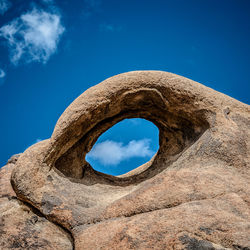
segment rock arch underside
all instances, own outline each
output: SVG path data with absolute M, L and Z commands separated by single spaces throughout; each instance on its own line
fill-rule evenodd
M 0 249 L 250 249 L 250 107 L 234 99 L 186 78 L 170 73 L 158 71 L 135 71 L 114 76 L 87 90 L 74 101 L 60 117 L 50 138 L 31 146 L 23 153 L 13 156 L 0 171 Z M 126 174 L 116 177 L 97 172 L 85 161 L 85 157 L 100 135 L 112 126 L 125 118 L 144 118 L 154 123 L 159 128 L 159 150 L 150 161 Z

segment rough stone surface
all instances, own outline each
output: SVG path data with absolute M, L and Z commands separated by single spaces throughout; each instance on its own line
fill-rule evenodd
M 10 176 L 13 169 L 15 160 L 17 156 L 11 158 L 7 165 L 0 170 L 0 250 L 9 249 L 50 249 L 52 250 L 57 249 L 59 250 L 64 249 L 73 249 L 71 235 L 49 221 L 38 211 L 32 207 L 18 200 L 10 184 Z
M 8 212 L 12 207 L 14 212 L 3 213 L 4 222 L 0 231 L 11 237 L 20 234 L 11 228 L 21 228 L 22 232 L 28 229 L 30 242 L 40 245 L 47 244 L 43 240 L 49 241 L 53 249 L 67 249 L 71 247 L 80 249 L 250 249 L 250 110 L 249 106 L 191 80 L 171 73 L 156 71 L 137 71 L 114 76 L 87 90 L 68 107 L 59 119 L 50 139 L 37 143 L 29 148 L 16 159 L 12 159 L 8 165 L 0 172 L 1 183 L 8 182 L 12 170 L 11 180 L 14 191 L 10 185 L 1 184 L 1 211 L 6 207 Z M 97 172 L 85 161 L 85 156 L 102 133 L 121 120 L 136 117 L 144 118 L 154 123 L 159 129 L 159 149 L 156 155 L 147 163 L 124 175 L 116 177 Z M 0 240 L 1 245 L 8 250 L 11 241 L 6 238 Z M 27 222 L 39 213 L 39 226 Z M 16 239 L 17 249 L 23 243 L 22 238 Z M 74 240 L 71 245 L 67 231 Z M 25 206 L 29 212 L 23 210 Z

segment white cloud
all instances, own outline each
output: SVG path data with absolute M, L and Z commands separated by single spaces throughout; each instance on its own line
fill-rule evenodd
M 17 64 L 22 59 L 27 63 L 34 61 L 46 63 L 52 54 L 56 52 L 58 43 L 61 36 L 65 29 L 61 24 L 60 15 L 51 13 L 41 10 L 34 8 L 33 10 L 22 15 L 8 24 L 0 28 L 0 37 L 6 38 L 8 46 L 10 50 L 10 56 L 12 63 Z
M 6 0 L 0 0 L 0 14 L 3 15 L 11 6 L 12 5 L 10 1 Z
M 0 78 L 4 78 L 6 75 L 6 74 L 1 68 L 0 70 Z
M 5 80 L 5 78 L 6 74 L 4 70 L 0 68 L 0 86 L 2 86 L 4 84 Z
M 129 159 L 133 157 L 152 157 L 154 153 L 150 148 L 150 140 L 148 139 L 143 139 L 141 140 L 134 140 L 130 141 L 127 145 L 123 145 L 123 143 L 110 140 L 107 140 L 103 142 L 99 143 L 97 143 L 87 155 L 87 158 L 94 159 L 92 160 L 97 160 L 104 165 L 116 165 L 120 163 L 122 161 Z

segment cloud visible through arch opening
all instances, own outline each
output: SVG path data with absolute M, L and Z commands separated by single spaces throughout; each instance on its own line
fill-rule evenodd
M 100 143 L 95 144 L 91 151 L 87 154 L 86 159 L 90 159 L 99 161 L 101 164 L 106 165 L 117 165 L 123 161 L 127 160 L 134 157 L 151 157 L 155 154 L 154 153 L 150 148 L 150 139 L 144 139 L 140 140 L 132 140 L 126 145 L 125 145 L 121 142 L 111 141 L 113 140 L 107 140 Z

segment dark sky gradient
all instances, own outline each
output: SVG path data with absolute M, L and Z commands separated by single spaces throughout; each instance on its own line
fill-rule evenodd
M 4 44 L 4 40 L 0 38 L 0 68 L 4 69 L 6 75 L 0 86 L 0 115 L 1 119 L 0 128 L 1 133 L 0 150 L 0 166 L 4 165 L 10 156 L 23 151 L 39 139 L 45 139 L 50 137 L 56 122 L 61 114 L 70 103 L 85 90 L 103 80 L 116 74 L 134 70 L 160 70 L 172 72 L 192 79 L 235 98 L 245 103 L 250 104 L 250 1 L 246 0 L 188 0 L 174 0 L 170 1 L 150 0 L 121 0 L 117 1 L 99 0 L 85 0 L 65 1 L 59 0 L 54 2 L 60 15 L 65 31 L 61 38 L 56 52 L 46 64 L 36 63 L 12 65 L 8 56 L 8 49 Z M 26 11 L 30 10 L 34 5 L 38 8 L 48 8 L 40 2 L 12 0 L 12 6 L 6 14 L 0 17 L 0 27 Z M 145 137 L 152 132 L 145 128 Z

